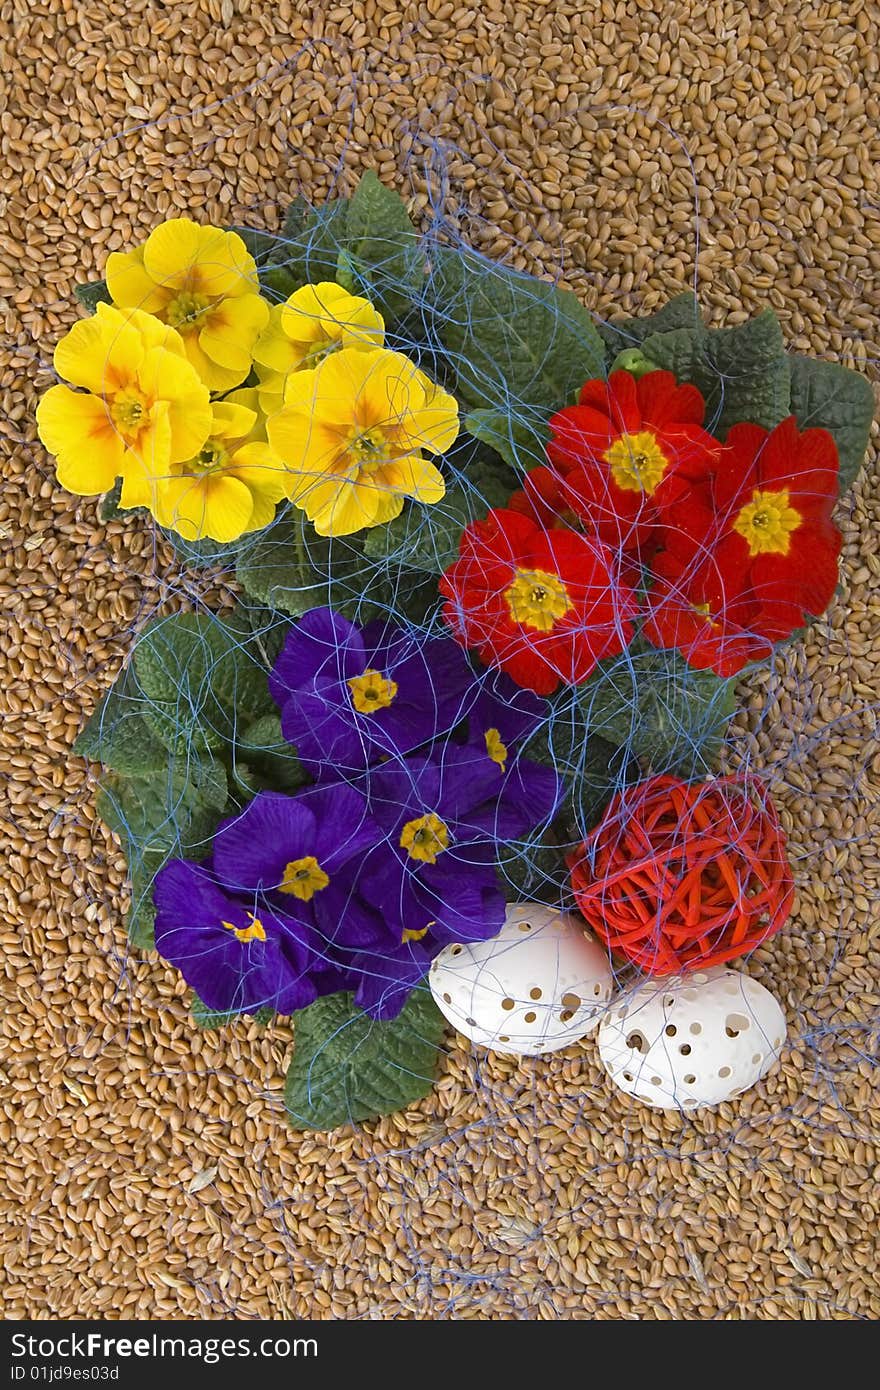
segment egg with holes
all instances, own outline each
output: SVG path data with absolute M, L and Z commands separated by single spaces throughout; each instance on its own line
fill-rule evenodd
M 501 933 L 489 940 L 448 945 L 433 961 L 429 976 L 432 994 L 440 1010 L 455 1028 L 479 1046 L 514 1055 L 536 1055 L 561 1049 L 592 1031 L 612 994 L 613 978 L 607 953 L 588 935 L 582 921 L 574 915 L 542 904 L 524 903 L 509 906 Z
M 771 993 L 759 982 L 738 971 L 718 967 L 670 981 L 653 979 L 619 998 L 603 1019 L 598 1034 L 599 1055 L 611 1079 L 622 1091 L 655 1108 L 689 1110 L 721 1104 L 741 1094 L 766 1074 L 776 1061 L 786 1037 L 786 1024 L 782 1009 Z

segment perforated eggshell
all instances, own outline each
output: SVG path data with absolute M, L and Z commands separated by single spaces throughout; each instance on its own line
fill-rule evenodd
M 535 1055 L 560 1049 L 592 1032 L 612 993 L 613 981 L 607 953 L 588 935 L 579 917 L 544 905 L 526 903 L 509 906 L 501 933 L 490 940 L 449 945 L 433 961 L 429 977 L 433 997 L 442 1013 L 457 1030 L 482 1047 L 513 1055 Z
M 651 980 L 617 1002 L 601 1021 L 597 1040 L 601 1059 L 613 1083 L 628 1094 L 655 1108 L 690 1110 L 722 1103 L 744 1092 L 772 1068 L 786 1037 L 784 1014 L 774 997 L 759 982 L 739 972 L 717 967 L 675 979 Z

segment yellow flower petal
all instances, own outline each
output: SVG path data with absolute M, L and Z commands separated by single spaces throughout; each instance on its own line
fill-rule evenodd
M 346 453 L 346 434 L 334 423 L 326 423 L 316 412 L 313 416 L 286 407 L 266 421 L 268 440 L 273 450 L 291 472 L 318 478 L 328 472 L 347 470 L 350 466 Z
M 197 261 L 202 241 L 200 226 L 189 219 L 175 218 L 162 223 L 152 231 L 141 249 L 142 259 L 146 274 L 156 285 L 175 290 L 185 285 L 191 268 Z
M 144 268 L 149 278 L 159 286 L 176 291 L 185 289 L 191 292 L 205 294 L 213 298 L 253 293 L 257 285 L 256 267 L 243 242 L 237 235 L 211 226 L 202 226 L 188 219 L 179 218 L 170 220 L 155 228 L 142 248 Z
M 54 364 L 59 376 L 98 395 L 111 395 L 133 380 L 145 352 L 145 341 L 128 314 L 101 303 L 95 316 L 77 322 L 55 347 Z
M 257 421 L 257 412 L 227 398 L 221 402 L 215 402 L 212 407 L 212 423 L 208 437 L 230 440 L 244 439 L 253 429 Z
M 158 347 L 147 353 L 138 375 L 139 385 L 148 397 L 169 402 L 170 448 L 170 461 L 177 462 L 192 458 L 204 444 L 212 424 L 212 414 L 208 389 L 200 380 L 188 360 Z
M 413 413 L 424 408 L 426 401 L 425 378 L 412 362 L 400 353 L 385 351 L 376 352 L 340 353 L 337 357 L 358 358 L 363 360 L 362 379 L 358 392 L 357 418 L 367 428 L 379 427 L 387 430 L 404 424 Z M 345 363 L 349 370 L 355 369 L 356 363 Z M 328 359 L 328 367 L 333 359 Z
M 237 381 L 242 380 L 250 370 L 253 345 L 268 319 L 269 305 L 258 294 L 248 294 L 239 297 L 222 299 L 206 316 L 205 325 L 198 334 L 199 345 L 208 358 L 216 365 L 227 371 L 237 373 Z
M 257 389 L 260 408 L 267 420 L 278 413 L 282 409 L 285 384 L 285 377 L 281 374 L 258 368 L 260 382 Z
M 171 472 L 172 430 L 171 414 L 172 406 L 167 400 L 158 400 L 150 409 L 147 426 L 140 433 L 135 444 L 131 445 L 126 456 L 124 471 L 134 477 L 138 476 L 138 469 L 156 482 L 166 479 Z
M 422 502 L 432 504 L 442 499 L 446 490 L 444 478 L 435 466 L 419 456 L 415 455 L 394 460 L 377 471 L 375 477 L 376 482 L 394 493 L 410 497 Z
M 253 511 L 253 498 L 245 484 L 234 478 L 222 474 L 198 478 L 188 477 L 172 480 L 161 491 L 156 510 L 160 524 L 170 527 L 188 539 L 194 540 L 207 537 L 223 544 L 236 539 L 248 529 Z
M 384 320 L 366 298 L 353 295 L 335 282 L 306 284 L 289 297 L 282 309 L 281 326 L 285 335 L 296 345 L 306 350 L 322 344 L 331 345 L 381 347 L 384 341 Z
M 105 268 L 105 277 L 110 295 L 115 304 L 125 307 L 136 308 L 156 315 L 165 308 L 173 293 L 173 289 L 159 287 L 147 272 L 144 265 L 144 248 L 140 247 L 126 253 L 114 252 L 109 255 Z
M 251 489 L 252 511 L 246 530 L 248 532 L 259 530 L 271 524 L 275 517 L 277 502 L 261 493 Z
M 325 482 L 313 485 L 303 502 L 298 502 L 314 525 L 318 534 L 325 536 L 338 536 L 350 534 L 375 524 L 380 501 L 380 493 L 374 486 L 361 484 L 355 481 L 341 483 Z
M 416 449 L 423 449 L 435 454 L 447 451 L 457 439 L 460 429 L 457 403 L 454 398 L 438 390 L 427 405 L 410 413 L 401 426 L 401 436 L 405 436 L 409 447 Z
M 401 492 L 386 491 L 378 493 L 378 503 L 376 513 L 370 525 L 375 526 L 392 520 L 401 514 L 404 504 L 404 498 Z
M 160 480 L 153 476 L 137 457 L 129 452 L 123 462 L 122 473 L 122 483 L 119 502 L 119 506 L 124 509 L 144 507 L 154 512 L 158 491 L 167 479 Z
M 281 317 L 284 306 L 276 305 L 271 307 L 267 325 L 261 332 L 253 348 L 253 359 L 259 364 L 279 373 L 284 374 L 297 368 L 303 360 L 303 351 L 295 345 L 282 329 Z
M 49 389 L 41 399 L 37 408 L 37 424 L 39 437 L 46 448 L 57 457 L 57 472 L 59 483 L 69 491 L 78 495 L 91 495 L 109 491 L 121 470 L 125 447 L 108 416 L 105 404 L 99 397 L 75 392 L 66 386 L 58 385 Z
M 235 390 L 225 397 L 225 403 L 240 405 L 254 414 L 255 419 L 250 431 L 242 442 L 266 442 L 266 420 L 260 393 L 256 387 L 243 387 Z
M 243 444 L 232 456 L 229 462 L 229 472 L 248 486 L 251 492 L 271 501 L 274 505 L 287 495 L 288 475 L 281 462 L 268 444 L 256 442 Z

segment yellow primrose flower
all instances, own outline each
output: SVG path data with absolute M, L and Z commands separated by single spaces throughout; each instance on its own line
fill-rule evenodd
M 54 363 L 58 375 L 82 390 L 63 385 L 52 386 L 41 399 L 37 411 L 38 434 L 45 447 L 56 456 L 58 481 L 70 492 L 84 496 L 108 491 L 118 476 L 123 476 L 123 492 L 129 479 L 166 474 L 170 465 L 193 455 L 205 441 L 211 419 L 209 392 L 185 357 L 180 335 L 150 315 L 139 311 L 123 312 L 102 302 L 94 316 L 76 323 L 55 348 Z
M 288 496 L 306 512 L 320 535 L 344 535 L 390 520 L 401 512 L 405 496 L 430 504 L 442 499 L 446 490 L 442 474 L 422 453 L 439 454 L 450 447 L 459 433 L 457 402 L 433 384 L 406 356 L 384 349 L 362 350 L 343 348 L 328 356 L 313 370 L 294 372 L 287 379 L 283 409 L 267 421 L 268 440 L 289 471 Z
M 276 413 L 282 407 L 285 382 L 289 372 L 295 369 L 293 346 L 280 330 L 280 320 L 283 304 L 270 307 L 269 324 L 255 344 L 254 351 L 254 369 L 258 379 L 257 390 L 260 410 L 268 417 Z M 284 368 L 273 368 L 260 359 L 268 355 L 274 362 L 283 357 Z
M 285 303 L 271 308 L 268 325 L 256 343 L 253 353 L 259 379 L 261 402 L 268 416 L 281 407 L 285 380 L 290 372 L 315 367 L 329 353 L 340 348 L 378 348 L 384 345 L 384 320 L 367 299 L 353 295 L 333 281 L 304 285 L 291 295 Z
M 139 493 L 129 490 L 126 506 L 143 505 L 149 507 L 158 522 L 192 541 L 207 537 L 222 544 L 271 523 L 278 503 L 286 496 L 285 470 L 266 442 L 254 437 L 260 432 L 259 412 L 231 398 L 213 405 L 213 418 L 207 438 L 195 456 L 170 468 L 164 479 L 144 481 Z M 232 396 L 251 397 L 250 391 L 243 391 Z
M 256 263 L 237 234 L 180 218 L 167 221 L 154 229 L 143 245 L 125 253 L 111 253 L 105 271 L 109 292 L 115 304 L 151 313 L 181 333 L 187 357 L 211 391 L 225 391 L 243 382 L 251 367 L 253 344 L 268 322 L 270 305 L 258 294 Z

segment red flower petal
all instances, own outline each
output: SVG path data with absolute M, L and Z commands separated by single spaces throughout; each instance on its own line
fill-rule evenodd
M 672 423 L 702 425 L 705 412 L 705 405 L 701 392 L 693 385 L 677 385 L 673 373 L 659 370 L 645 374 L 637 383 L 637 395 L 643 421 L 659 427 Z
M 770 607 L 779 603 L 797 604 L 811 614 L 818 615 L 824 612 L 834 595 L 839 577 L 837 558 L 842 538 L 836 528 L 802 525 L 791 537 L 790 549 L 787 555 L 766 554 L 755 557 L 750 570 L 751 585 L 756 599 L 763 607 Z
M 470 524 L 463 538 L 459 558 L 440 578 L 440 592 L 448 598 L 443 617 L 462 645 L 476 647 L 485 663 L 502 666 L 518 683 L 545 695 L 563 681 L 576 684 L 585 679 L 603 656 L 622 650 L 632 637 L 636 601 L 633 592 L 614 571 L 614 556 L 603 546 L 569 529 L 546 530 L 531 517 L 503 508 L 490 513 L 486 521 Z M 543 570 L 558 577 L 564 587 L 570 605 L 547 632 L 512 618 L 506 594 L 516 570 Z

